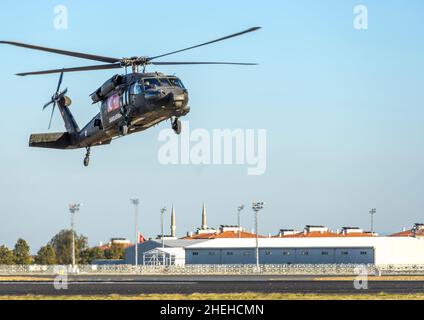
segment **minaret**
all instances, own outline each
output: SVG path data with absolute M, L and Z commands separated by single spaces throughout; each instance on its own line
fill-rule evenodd
M 174 206 L 172 206 L 171 219 L 171 237 L 175 238 L 176 236 L 176 216 Z
M 207 222 L 206 209 L 205 202 L 203 203 L 202 216 L 202 224 L 201 229 L 203 229 L 204 230 L 208 228 L 207 226 Z

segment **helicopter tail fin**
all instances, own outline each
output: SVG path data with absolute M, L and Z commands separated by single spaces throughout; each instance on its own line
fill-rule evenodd
M 68 133 L 70 134 L 79 133 L 80 130 L 69 108 L 72 102 L 70 98 L 66 96 L 63 96 L 63 99 L 60 99 L 58 106 L 62 117 L 64 121 L 65 127 Z

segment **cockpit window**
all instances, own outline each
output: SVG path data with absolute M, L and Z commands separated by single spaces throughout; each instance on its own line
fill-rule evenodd
M 180 79 L 176 78 L 170 78 L 169 80 L 173 86 L 181 88 L 185 89 L 183 88 L 185 88 L 183 84 Z
M 144 80 L 143 78 L 144 84 L 144 86 L 145 90 L 154 89 L 157 87 L 178 87 L 184 89 L 186 88 L 184 86 L 180 79 L 176 78 L 145 78 Z
M 131 94 L 137 95 L 142 93 L 143 89 L 141 84 L 138 80 L 136 83 L 135 82 L 131 88 Z
M 145 90 L 154 89 L 156 88 L 154 87 L 160 87 L 161 85 L 161 84 L 157 78 L 147 78 L 149 79 L 144 79 L 144 84 Z
M 172 86 L 169 80 L 165 78 L 161 78 L 159 79 L 162 86 L 166 87 L 170 87 Z

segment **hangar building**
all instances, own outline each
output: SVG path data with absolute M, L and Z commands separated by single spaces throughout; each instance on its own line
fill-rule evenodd
M 358 228 L 346 227 L 334 232 L 323 226 L 306 226 L 302 232 L 287 229 L 282 230 L 275 236 L 258 236 L 260 264 L 364 264 L 387 265 L 402 265 L 415 264 L 424 265 L 424 225 L 416 224 L 412 229 L 388 236 L 381 236 Z M 247 232 L 243 228 L 234 226 L 222 226 L 218 229 L 209 228 L 206 223 L 206 210 L 204 205 L 202 213 L 202 224 L 196 233 L 189 233 L 186 238 L 178 239 L 168 236 L 138 244 L 139 263 L 147 265 L 220 265 L 228 265 L 256 264 L 256 234 Z M 126 249 L 125 264 L 135 264 L 135 245 Z M 174 210 L 171 229 L 175 237 L 175 215 Z

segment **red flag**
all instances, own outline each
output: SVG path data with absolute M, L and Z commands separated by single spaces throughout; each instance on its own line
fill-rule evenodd
M 138 243 L 142 243 L 146 242 L 146 240 L 142 234 L 140 232 L 139 234 Z

